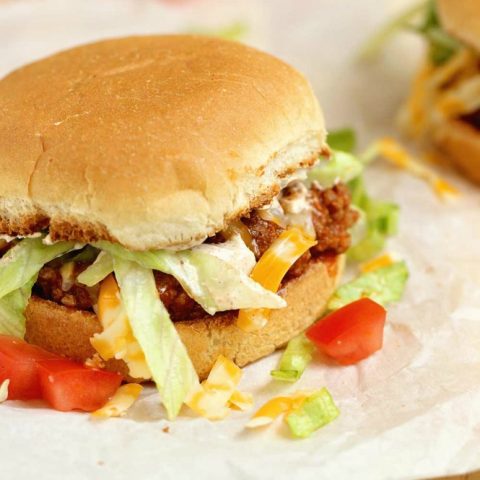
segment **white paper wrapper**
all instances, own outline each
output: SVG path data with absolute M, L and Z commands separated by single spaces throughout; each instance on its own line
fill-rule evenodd
M 480 193 L 451 173 L 448 178 L 463 192 L 457 201 L 442 203 L 424 183 L 386 165 L 374 165 L 367 177 L 372 194 L 398 202 L 402 206 L 400 234 L 390 243 L 388 250 L 407 260 L 412 275 L 403 302 L 389 309 L 384 350 L 357 366 L 339 367 L 321 360 L 314 362 L 295 386 L 271 381 L 269 373 L 278 360 L 278 353 L 245 369 L 241 389 L 254 393 L 257 407 L 270 397 L 298 389 L 328 387 L 342 411 L 340 418 L 307 440 L 291 440 L 282 422 L 268 429 L 254 432 L 244 430 L 247 414 L 233 413 L 229 419 L 215 423 L 185 415 L 173 424 L 165 421 L 154 390 L 149 390 L 125 418 L 94 422 L 85 414 L 61 414 L 38 405 L 7 402 L 0 406 L 0 477 L 48 479 L 217 478 L 309 479 L 328 478 L 416 478 L 468 471 L 480 467 L 480 258 L 477 241 L 480 236 Z M 353 53 L 367 34 L 406 2 L 289 0 L 232 2 L 208 1 L 174 8 L 149 0 L 58 0 L 28 1 L 0 1 L 0 69 L 2 73 L 29 60 L 80 42 L 119 34 L 183 31 L 193 26 L 221 26 L 240 19 L 251 26 L 247 40 L 280 55 L 307 73 L 316 89 L 331 127 L 353 125 L 359 130 L 363 144 L 392 129 L 393 118 L 420 55 L 420 42 L 405 37 L 391 45 L 379 63 L 369 68 L 352 64 Z

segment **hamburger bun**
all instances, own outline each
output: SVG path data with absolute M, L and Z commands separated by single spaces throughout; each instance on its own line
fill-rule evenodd
M 25 235 L 48 229 L 52 240 L 72 240 L 91 243 L 97 240 L 110 240 L 133 250 L 168 248 L 188 248 L 221 230 L 233 219 L 271 200 L 279 191 L 283 182 L 299 169 L 314 164 L 325 145 L 325 131 L 322 113 L 308 81 L 294 69 L 276 58 L 241 44 L 220 39 L 189 35 L 121 38 L 103 41 L 65 51 L 16 70 L 0 81 L 0 232 L 14 236 Z
M 239 366 L 243 366 L 271 353 L 317 320 L 325 309 L 328 300 L 333 293 L 343 270 L 344 256 L 338 256 L 328 260 L 312 262 L 302 276 L 289 281 L 280 293 L 287 302 L 287 308 L 272 310 L 267 326 L 260 330 L 247 333 L 236 326 L 236 312 L 226 312 L 199 320 L 174 322 L 176 327 L 200 378 L 205 379 L 218 356 L 223 355 L 231 359 Z M 83 362 L 93 357 L 95 351 L 90 343 L 90 338 L 103 330 L 95 314 L 89 312 L 70 309 L 50 301 L 32 297 L 26 311 L 26 340 L 47 350 Z M 128 379 L 128 369 L 124 361 L 112 360 L 106 363 L 106 369 L 120 372 Z
M 480 2 L 477 0 L 437 0 L 437 7 L 441 22 L 446 31 L 477 50 L 480 50 Z
M 435 132 L 434 141 L 436 145 L 442 153 L 446 155 L 452 164 L 460 171 L 474 182 L 480 184 L 480 133 L 474 127 L 463 121 L 457 120 L 453 120 L 439 126 Z

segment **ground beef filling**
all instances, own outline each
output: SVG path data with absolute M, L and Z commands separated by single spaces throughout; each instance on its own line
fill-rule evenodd
M 358 214 L 350 208 L 350 196 L 347 188 L 342 183 L 327 189 L 321 189 L 313 185 L 309 192 L 309 200 L 312 207 L 312 219 L 318 243 L 299 258 L 289 271 L 285 281 L 301 276 L 312 260 L 318 260 L 343 253 L 347 250 L 350 244 L 349 228 L 355 223 Z M 88 265 L 76 262 L 71 284 L 65 287 L 58 263 L 53 262 L 41 269 L 33 294 L 65 306 L 83 310 L 92 310 L 98 293 L 97 289 L 88 288 L 76 281 L 76 278 Z M 189 297 L 175 278 L 160 272 L 155 272 L 155 280 L 159 294 L 173 321 L 189 319 L 191 320 L 205 317 L 206 313 L 199 304 Z M 246 226 L 251 238 L 251 247 L 258 260 L 280 234 L 284 231 L 283 227 L 262 217 L 255 211 L 240 220 Z M 222 237 L 217 235 L 209 241 L 220 242 Z
M 72 281 L 71 285 L 65 285 L 61 272 L 61 263 L 54 261 L 42 268 L 40 272 L 36 283 L 33 289 L 33 293 L 41 297 L 55 302 L 68 307 L 83 310 L 92 310 L 98 295 L 98 288 L 89 288 L 84 285 L 77 282 L 75 278 L 89 265 L 85 263 L 75 263 L 75 268 L 72 274 Z

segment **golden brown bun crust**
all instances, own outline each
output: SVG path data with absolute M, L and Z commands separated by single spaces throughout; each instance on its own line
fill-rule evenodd
M 480 0 L 437 0 L 438 10 L 442 24 L 449 33 L 480 51 Z
M 175 324 L 199 375 L 202 379 L 207 376 L 217 357 L 221 354 L 233 360 L 238 366 L 243 366 L 271 353 L 314 322 L 325 309 L 329 297 L 333 294 L 343 269 L 343 257 L 340 256 L 325 262 L 312 262 L 307 270 L 302 276 L 287 283 L 282 295 L 288 303 L 287 308 L 272 311 L 268 325 L 260 331 L 248 333 L 236 327 L 236 316 L 231 313 L 218 314 L 212 318 L 196 321 L 180 321 Z M 73 310 L 49 301 L 32 296 L 26 312 L 27 322 L 26 340 L 50 351 L 82 362 L 93 356 L 95 352 L 88 340 L 102 329 L 94 313 Z M 107 362 L 107 369 L 118 371 L 124 375 L 127 371 L 126 365 L 121 361 Z
M 442 125 L 435 133 L 435 142 L 438 147 L 459 170 L 476 183 L 480 184 L 480 132 L 466 122 L 455 120 Z
M 308 81 L 297 71 L 274 57 L 238 43 L 200 36 L 179 35 L 134 37 L 103 41 L 66 51 L 19 69 L 0 81 L 0 233 L 25 235 L 49 227 L 53 240 L 67 239 L 90 242 L 100 239 L 116 241 L 133 250 L 173 247 L 186 248 L 221 230 L 229 220 L 268 201 L 278 192 L 280 181 L 302 166 L 312 165 L 324 147 L 325 132 L 322 114 Z

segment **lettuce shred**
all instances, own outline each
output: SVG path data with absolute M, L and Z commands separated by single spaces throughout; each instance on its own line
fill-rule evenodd
M 94 262 L 77 277 L 77 281 L 87 286 L 92 287 L 100 282 L 106 278 L 109 274 L 113 272 L 113 260 L 110 254 L 101 250 Z
M 253 308 L 281 308 L 286 305 L 285 300 L 276 294 L 264 288 L 238 267 L 227 261 L 200 249 L 194 248 L 189 250 L 177 251 L 162 250 L 145 252 L 131 252 L 120 246 L 105 242 L 99 242 L 95 245 L 116 257 L 135 262 L 145 268 L 157 270 L 174 276 L 191 298 L 201 305 L 208 313 L 213 315 L 218 311 Z
M 170 419 L 175 418 L 188 395 L 198 384 L 197 374 L 186 349 L 167 311 L 159 297 L 152 271 L 141 266 L 134 262 L 114 256 L 114 270 L 120 289 L 121 298 L 126 310 L 132 330 L 144 353 L 154 381 L 160 394 L 163 403 Z
M 293 382 L 297 381 L 301 376 L 312 358 L 312 354 L 314 350 L 313 344 L 306 338 L 304 334 L 302 334 L 289 341 L 287 346 L 281 357 L 278 368 L 272 371 L 271 372 L 272 377 L 280 381 Z
M 409 272 L 406 264 L 403 260 L 387 266 L 378 268 L 369 272 L 362 274 L 353 280 L 339 287 L 328 303 L 328 310 L 336 310 L 363 297 L 368 297 L 380 304 L 384 306 L 397 301 L 401 299 L 409 276 Z
M 393 19 L 381 28 L 372 36 L 366 41 L 360 51 L 359 58 L 365 60 L 370 60 L 378 55 L 388 42 L 401 31 L 409 31 L 419 34 L 425 38 L 429 47 L 429 58 L 434 65 L 440 65 L 448 61 L 462 46 L 460 42 L 445 31 L 440 21 L 435 0 L 422 0 L 421 2 L 412 6 Z
M 340 413 L 330 393 L 325 387 L 308 397 L 299 408 L 288 414 L 285 419 L 293 436 L 299 438 L 307 438 L 314 432 L 336 419 Z
M 0 334 L 5 334 L 23 338 L 25 334 L 25 317 L 24 312 L 31 294 L 32 288 L 42 267 L 50 261 L 76 248 L 75 244 L 71 242 L 59 242 L 52 245 L 44 245 L 42 236 L 37 238 L 27 238 L 20 241 L 8 251 L 0 260 Z

